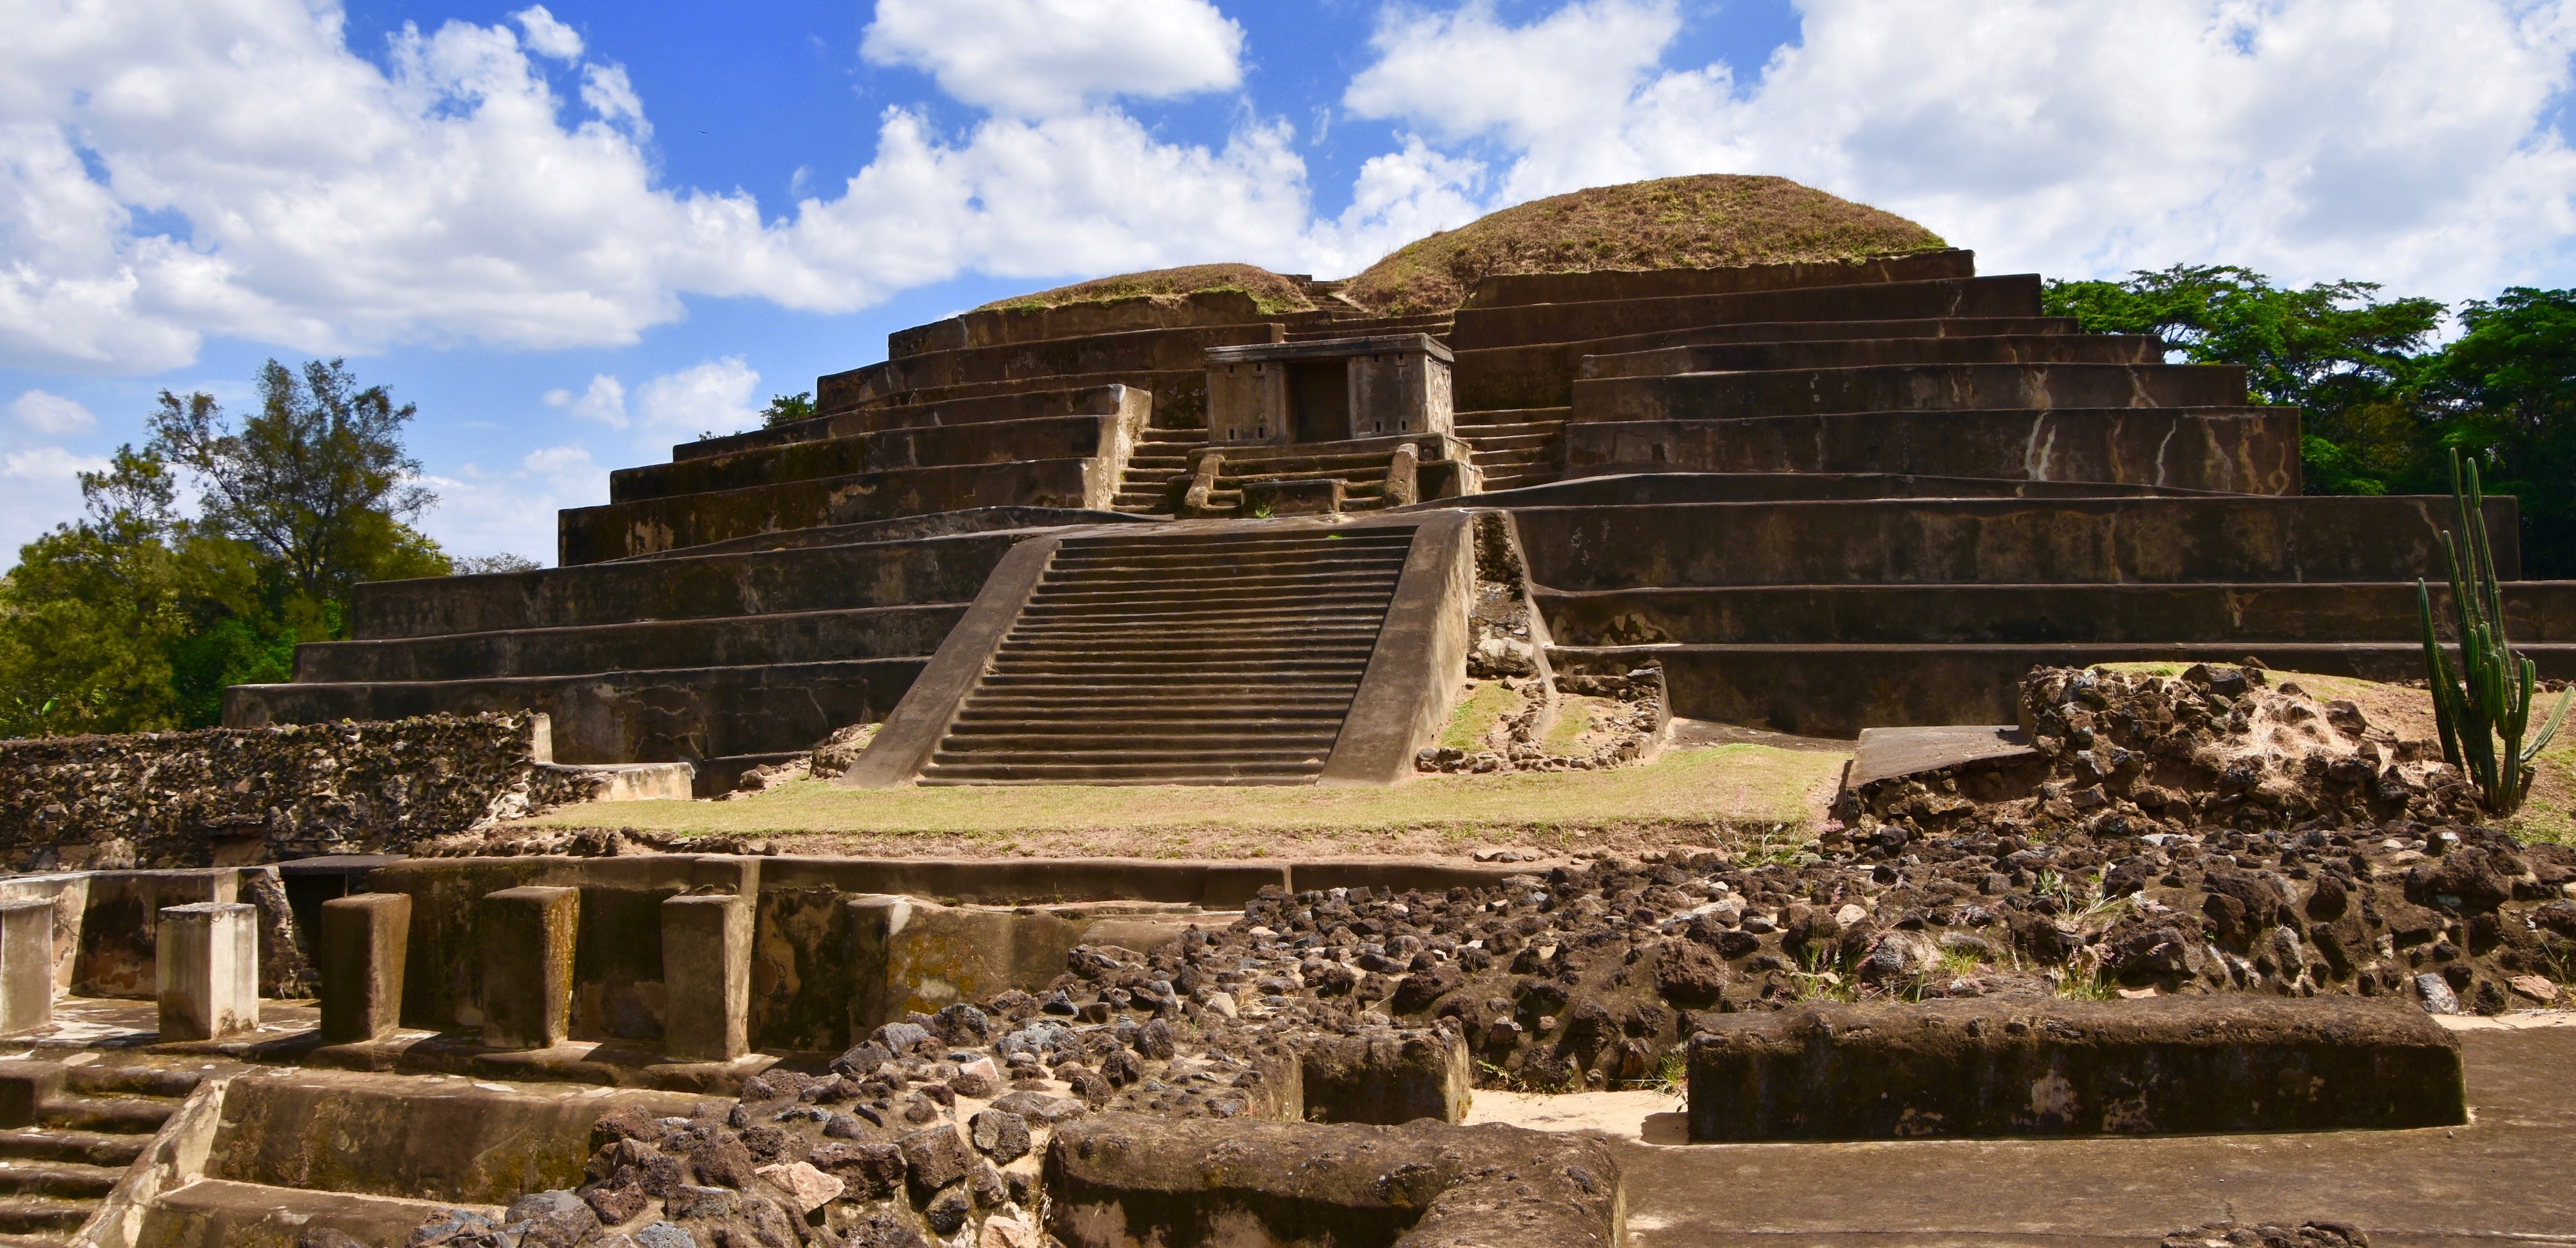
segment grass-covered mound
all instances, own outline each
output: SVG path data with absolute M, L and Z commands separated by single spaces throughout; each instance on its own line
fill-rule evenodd
M 1785 263 L 1847 262 L 1943 249 L 1949 245 L 1920 224 L 1777 177 L 1708 174 L 1589 189 L 1517 205 L 1405 246 L 1352 279 L 1342 291 L 1344 299 L 1387 315 L 1444 312 L 1457 308 L 1480 277 L 1502 274 L 1729 267 Z
M 1311 311 L 1315 306 L 1300 286 L 1288 278 L 1253 265 L 1230 263 L 1185 266 L 1101 278 L 996 301 L 975 309 L 1016 311 L 1054 308 L 1082 304 L 1107 303 L 1142 297 L 1176 297 L 1201 293 L 1231 291 L 1249 295 L 1263 314 Z

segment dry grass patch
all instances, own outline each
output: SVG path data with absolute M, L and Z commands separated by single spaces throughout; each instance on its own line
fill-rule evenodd
M 1594 188 L 1525 203 L 1407 245 L 1353 278 L 1341 293 L 1345 299 L 1384 314 L 1439 312 L 1457 308 L 1480 277 L 1502 274 L 1731 267 L 1784 263 L 1848 262 L 1944 249 L 1948 244 L 1918 223 L 1778 177 L 1709 174 Z
M 501 835 L 534 828 L 629 828 L 666 834 L 766 838 L 791 853 L 941 856 L 1110 856 L 1225 858 L 1449 855 L 1487 846 L 1523 847 L 1555 854 L 1594 847 L 1614 851 L 1808 839 L 1840 780 L 1845 755 L 1738 744 L 1672 751 L 1651 764 L 1603 771 L 1472 777 L 1422 777 L 1384 788 L 1085 787 L 1081 786 L 856 789 L 808 779 L 728 801 L 598 803 L 566 808 L 507 826 Z
M 1106 277 L 988 303 L 975 310 L 1031 310 L 1150 297 L 1174 297 L 1200 293 L 1231 291 L 1249 295 L 1263 314 L 1311 311 L 1315 306 L 1296 281 L 1253 265 L 1228 263 L 1187 266 Z

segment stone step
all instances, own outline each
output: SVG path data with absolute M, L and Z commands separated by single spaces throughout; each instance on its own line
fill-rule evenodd
M 906 406 L 837 410 L 803 421 L 675 445 L 671 451 L 674 462 L 711 459 L 800 443 L 904 429 L 947 428 L 1079 416 L 1115 416 L 1136 403 L 1151 407 L 1151 393 L 1113 382 L 1106 384 L 1053 386 L 1006 394 L 928 401 Z
M 571 567 L 796 529 L 995 506 L 1084 508 L 1107 502 L 1106 460 L 1111 440 L 1104 435 L 1079 454 L 1004 462 L 897 468 L 713 492 L 564 509 L 558 515 L 559 563 Z
M 1900 411 L 1922 412 L 1997 409 L 2238 407 L 2246 405 L 2245 370 L 2235 365 L 2097 364 L 1935 364 L 1607 378 L 1575 381 L 1572 422 L 1719 419 L 1813 414 Z
M 1137 693 L 1114 686 L 1091 686 L 1024 695 L 987 694 L 959 712 L 957 724 L 991 723 L 1015 730 L 1035 730 L 1040 721 L 1030 717 L 1038 711 L 1048 712 L 1042 723 L 1095 724 L 1108 732 L 1125 723 L 1184 723 L 1242 715 L 1247 709 L 1238 696 L 1257 692 L 1249 687 L 1230 687 L 1223 696 Z M 1273 720 L 1325 719 L 1337 724 L 1351 701 L 1348 691 L 1261 687 L 1258 713 Z
M 934 763 L 919 781 L 924 786 L 967 784 L 1061 784 L 1106 785 L 1112 784 L 1259 785 L 1310 783 L 1323 767 L 1321 758 L 1313 762 L 1249 763 L 1211 763 L 1194 766 L 1178 763 Z
M 73 1091 L 88 1094 L 121 1094 L 183 1099 L 203 1081 L 205 1071 L 195 1069 L 177 1069 L 135 1064 L 122 1065 L 87 1063 L 66 1068 L 66 1086 Z
M 1321 605 L 1311 598 L 1277 602 L 1204 604 L 1149 602 L 1135 612 L 1090 608 L 1072 611 L 1052 609 L 1024 613 L 1014 630 L 1025 628 L 1034 636 L 1053 631 L 1069 632 L 1148 627 L 1159 629 L 1195 629 L 1278 628 L 1310 621 L 1319 626 L 1366 622 L 1373 627 L 1380 609 L 1374 594 L 1357 591 Z
M 1513 426 L 1514 432 L 1478 432 L 1464 437 L 1474 450 L 1477 461 L 1480 465 L 1491 454 L 1509 451 L 1550 449 L 1559 444 L 1562 437 L 1562 425 L 1523 431 L 1527 427 Z
M 1569 425 L 1563 439 L 1568 470 L 1585 475 L 1629 471 L 1739 473 L 1873 473 L 1943 477 L 2080 481 L 2247 494 L 2296 495 L 2302 487 L 2299 415 L 2297 409 L 2254 407 L 2132 408 L 1884 411 L 1880 412 L 1707 420 L 1689 419 L 1593 422 Z
M 2225 643 L 2110 643 L 1959 645 L 1677 645 L 1551 648 L 1550 661 L 1558 673 L 1627 671 L 1650 659 L 1662 664 L 1674 714 L 1813 736 L 1854 738 L 1862 728 L 2011 722 L 2018 680 L 2033 666 L 2084 666 L 2109 662 L 2240 663 L 2251 656 L 2274 670 L 2395 682 L 2422 677 L 2421 643 Z M 2557 643 L 2520 648 L 2548 678 L 2576 678 L 2576 645 Z
M 845 609 L 971 601 L 1002 556 L 1026 534 L 995 532 L 804 549 L 732 553 L 482 575 L 366 583 L 354 588 L 350 617 L 353 637 L 369 640 L 738 616 L 775 612 Z
M 2252 581 L 2391 581 L 2411 579 L 2442 565 L 2439 542 L 2453 505 L 2448 497 L 2417 496 L 2292 498 L 2189 496 L 2044 499 L 1958 498 L 1519 508 L 1514 518 L 1535 584 L 1566 591 L 1707 585 L 1861 583 L 2230 583 Z M 2500 576 L 2519 578 L 2518 524 L 2512 498 L 2493 498 L 2487 514 Z
M 882 430 L 613 471 L 610 475 L 611 504 L 718 494 L 786 483 L 840 478 L 907 469 L 1090 457 L 1119 437 L 1119 415 L 1066 416 L 970 425 Z M 1135 422 L 1140 423 L 1144 415 L 1140 391 Z
M 1143 682 L 1202 681 L 1229 683 L 1240 686 L 1356 682 L 1367 666 L 1366 653 L 1345 659 L 1288 660 L 1269 659 L 1250 669 L 1238 662 L 1200 659 L 1152 660 L 1142 656 L 1108 657 L 1088 661 L 1074 658 L 996 662 L 983 678 L 983 688 L 1024 694 L 1039 689 L 1113 686 Z
M 1289 550 L 1332 552 L 1368 546 L 1410 546 L 1401 530 L 1389 533 L 1361 530 L 1344 533 L 1298 533 L 1165 536 L 1158 532 L 1081 537 L 1066 540 L 1055 556 L 1057 563 L 1075 559 L 1138 558 L 1148 559 L 1197 554 Z
M 13 1233 L 0 1233 L 0 1248 L 69 1248 L 77 1228 L 70 1228 L 55 1232 Z
M 64 1162 L 103 1167 L 120 1167 L 131 1163 L 143 1150 L 151 1137 L 139 1134 L 30 1127 L 0 1132 L 0 1157 L 16 1160 Z
M 70 1162 L 12 1159 L 0 1161 L 0 1196 L 52 1197 L 68 1200 L 93 1200 L 104 1197 L 124 1175 L 124 1168 Z
M 1461 437 L 1470 436 L 1489 427 L 1533 425 L 1562 426 L 1571 409 L 1569 405 L 1457 412 L 1453 419 Z
M 1125 558 L 1082 552 L 1060 551 L 1050 565 L 1050 572 L 1095 575 L 1162 569 L 1276 569 L 1343 568 L 1401 562 L 1406 551 L 1401 545 L 1363 541 L 1323 542 L 1298 547 L 1245 545 L 1207 553 L 1194 550 L 1140 554 Z
M 704 620 L 681 620 L 552 629 L 516 630 L 423 638 L 310 643 L 297 647 L 295 673 L 298 682 L 428 681 L 468 674 L 507 677 L 564 675 L 602 671 L 708 667 L 929 655 L 963 615 L 967 604 L 962 602 L 834 611 L 788 612 Z
M 1243 714 L 1189 717 L 1167 715 L 1135 720 L 1131 729 L 1101 727 L 1130 722 L 1112 717 L 1061 717 L 1035 723 L 1017 723 L 995 719 L 964 721 L 950 727 L 950 740 L 978 739 L 1063 738 L 1102 739 L 1128 732 L 1184 737 L 1207 733 L 1259 734 L 1266 738 L 1331 738 L 1339 729 L 1339 715 L 1327 710 L 1300 715 L 1278 715 L 1262 709 L 1248 709 Z
M 1720 371 L 1754 371 L 1961 363 L 2160 363 L 2166 358 L 2163 340 L 2147 335 L 2028 334 L 2019 335 L 1836 339 L 1673 346 L 1637 352 L 1583 356 L 1577 379 L 1657 376 Z
M 1795 501 L 1994 498 L 2047 499 L 2157 497 L 2202 497 L 2203 493 L 2143 485 L 2091 482 L 2058 482 L 1885 473 L 1717 473 L 1651 470 L 1643 466 L 1602 471 L 1590 469 L 1562 480 L 1551 479 L 1542 487 L 1518 487 L 1505 491 L 1490 484 L 1476 505 L 1513 509 L 1566 506 L 1624 506 Z
M 1228 584 L 1215 577 L 1175 576 L 1158 580 L 1139 580 L 1128 583 L 1082 581 L 1064 584 L 1049 596 L 1049 607 L 1113 605 L 1151 601 L 1200 602 L 1209 600 L 1254 602 L 1291 595 L 1365 592 L 1380 585 L 1391 586 L 1397 575 L 1393 570 L 1355 570 L 1344 576 L 1261 574 L 1244 578 L 1240 583 Z
M 1727 323 L 1887 320 L 1969 317 L 2034 317 L 2041 314 L 2042 283 L 2036 274 L 1992 277 L 1952 278 L 1799 289 L 1460 309 L 1449 342 L 1456 352 L 1552 342 L 1569 342 Z
M 237 685 L 226 690 L 225 721 L 228 726 L 396 719 L 425 714 L 539 711 L 551 716 L 555 759 L 565 765 L 685 761 L 702 757 L 804 750 L 842 726 L 878 721 L 897 703 L 927 660 L 907 657 L 762 665 L 416 682 L 358 682 Z
M 2348 583 L 1889 585 L 1806 585 L 1640 589 L 1583 593 L 1540 592 L 1537 599 L 1554 639 L 1565 646 L 1593 646 L 1669 642 L 1697 644 L 2069 644 L 2406 642 L 2418 637 L 2417 590 L 2412 582 Z M 2519 644 L 2576 644 L 2576 582 L 2524 582 L 2503 584 L 2509 635 Z M 2436 613 L 2447 609 L 2437 592 Z
M 1462 412 L 1484 409 L 1540 408 L 1570 404 L 1572 383 L 1586 355 L 1620 354 L 1692 344 L 1960 336 L 1998 336 L 2077 333 L 2081 329 L 2073 318 L 2025 317 L 1904 319 L 1685 324 L 1657 330 L 1570 341 L 1456 352 L 1453 374 L 1453 399 Z
M 68 1233 L 79 1229 L 97 1208 L 97 1201 L 26 1195 L 0 1196 L 0 1233 L 21 1234 Z
M 1079 657 L 1120 655 L 1139 644 L 1152 646 L 1156 661 L 1203 655 L 1237 656 L 1247 648 L 1242 639 L 1218 637 L 1187 639 L 1164 637 L 1143 629 L 1119 638 L 1103 636 L 1051 640 L 1007 638 L 995 653 L 1003 659 L 1034 659 L 1049 656 Z M 1359 654 L 1364 657 L 1375 644 L 1374 630 L 1352 630 L 1346 633 L 1283 638 L 1274 635 L 1261 638 L 1266 648 L 1287 640 L 1294 643 L 1294 653 L 1301 659 Z
M 1284 741 L 1257 735 L 1238 744 L 1214 744 L 1238 740 L 1241 734 L 1211 732 L 1200 738 L 1162 734 L 1087 739 L 1078 743 L 1045 736 L 1020 740 L 977 738 L 960 744 L 953 738 L 934 754 L 934 762 L 947 765 L 982 766 L 1000 762 L 996 755 L 1010 755 L 1012 762 L 1063 765 L 1320 765 L 1332 742 L 1331 732 L 1302 741 Z
M 157 1130 L 177 1108 L 178 1102 L 169 1099 L 123 1096 L 95 1096 L 66 1094 L 47 1099 L 40 1108 L 37 1121 L 43 1126 L 90 1132 L 147 1134 Z

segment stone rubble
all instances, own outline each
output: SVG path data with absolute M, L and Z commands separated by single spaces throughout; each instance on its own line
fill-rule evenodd
M 1499 676 L 1501 688 L 1520 697 L 1520 707 L 1503 718 L 1488 735 L 1487 748 L 1428 747 L 1416 752 L 1415 767 L 1418 772 L 1483 775 L 1606 769 L 1648 760 L 1667 721 L 1663 712 L 1664 691 L 1660 671 L 1646 667 L 1622 676 L 1559 674 L 1554 679 L 1556 693 L 1606 700 L 1577 742 L 1584 747 L 1581 753 L 1552 754 L 1538 732 L 1549 694 L 1546 687 L 1534 677 Z

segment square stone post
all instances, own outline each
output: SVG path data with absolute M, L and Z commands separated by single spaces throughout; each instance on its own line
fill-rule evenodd
M 49 1022 L 55 975 L 53 936 L 55 903 L 47 898 L 0 901 L 0 1034 L 15 1034 L 46 1026 Z
M 661 905 L 663 967 L 666 998 L 665 1051 L 673 1059 L 729 1061 L 749 1052 L 747 1027 L 753 918 L 749 899 L 736 895 L 684 895 L 667 898 Z
M 579 907 L 579 890 L 565 887 L 524 886 L 488 893 L 479 900 L 477 919 L 480 934 L 484 1045 L 494 1048 L 545 1048 L 568 1039 L 575 942 Z
M 258 911 L 254 905 L 209 901 L 160 909 L 156 943 L 156 980 L 160 1037 L 162 1041 L 211 1040 L 258 1028 Z
M 321 1010 L 320 1033 L 325 1044 L 366 1042 L 398 1029 L 406 961 L 411 899 L 406 893 L 361 894 L 325 900 L 321 905 L 318 939 L 315 945 Z
M 0 1130 L 37 1126 L 44 1103 L 63 1095 L 68 1067 L 54 1062 L 13 1059 L 0 1061 Z

